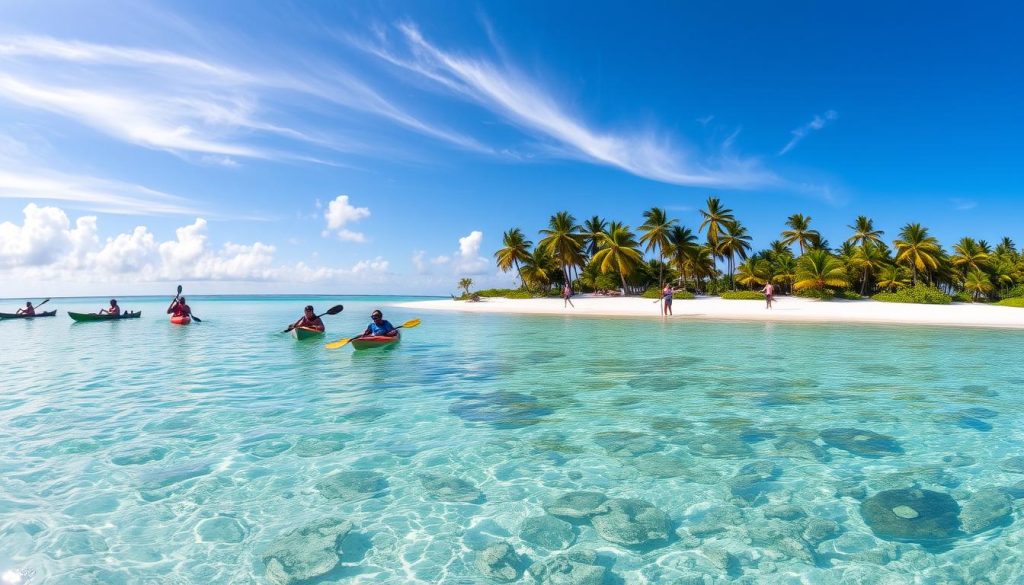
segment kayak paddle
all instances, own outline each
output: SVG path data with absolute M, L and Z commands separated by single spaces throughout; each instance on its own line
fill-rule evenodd
M 335 315 L 343 311 L 343 305 L 337 305 L 331 308 L 326 312 L 316 316 L 321 317 L 325 315 Z M 287 333 L 296 327 L 294 323 L 288 326 L 282 333 Z
M 356 339 L 363 337 L 361 334 L 350 338 L 344 338 L 324 345 L 328 349 L 337 349 L 346 345 Z M 407 328 L 413 328 L 417 326 L 421 323 L 421 319 L 414 319 L 409 321 L 408 321 L 397 327 L 394 329 Z
M 45 304 L 51 300 L 52 299 L 48 298 L 44 300 L 37 305 L 34 306 L 34 308 L 36 308 L 40 307 Z
M 178 300 L 182 292 L 182 286 L 179 284 L 177 288 L 177 294 L 172 301 L 171 305 L 173 306 L 174 302 Z M 189 317 L 193 320 L 198 323 L 202 323 L 202 319 L 199 318 L 190 312 Z

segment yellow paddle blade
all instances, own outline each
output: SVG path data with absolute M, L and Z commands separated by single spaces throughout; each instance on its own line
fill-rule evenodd
M 419 319 L 413 319 L 402 324 L 400 327 L 405 328 L 412 328 L 417 326 L 421 324 L 421 320 Z
M 348 344 L 353 338 L 343 338 L 327 344 L 325 345 L 326 349 L 336 349 L 344 346 Z

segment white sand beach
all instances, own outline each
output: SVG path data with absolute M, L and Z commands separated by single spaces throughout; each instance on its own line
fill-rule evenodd
M 764 301 L 727 300 L 716 297 L 699 297 L 692 300 L 676 299 L 673 305 L 674 319 L 733 320 L 775 322 L 819 322 L 929 325 L 940 326 L 1015 328 L 1024 329 L 1024 309 L 981 304 L 955 303 L 951 305 L 935 305 L 888 303 L 871 300 L 844 300 L 822 301 L 793 297 L 779 297 L 771 310 L 766 309 Z M 563 308 L 563 301 L 559 298 L 526 299 L 487 298 L 477 302 L 438 300 L 408 302 L 396 304 L 405 309 L 541 315 L 640 317 L 661 318 L 659 305 L 655 300 L 636 297 L 613 297 L 580 295 L 573 298 L 574 307 Z

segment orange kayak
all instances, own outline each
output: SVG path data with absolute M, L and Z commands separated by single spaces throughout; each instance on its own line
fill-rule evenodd
M 370 349 L 380 347 L 384 347 L 398 343 L 400 340 L 400 334 L 392 337 L 386 336 L 367 336 L 352 340 L 351 344 L 355 350 Z
M 192 320 L 189 316 L 172 316 L 170 319 L 170 323 L 178 325 L 186 325 L 190 324 Z

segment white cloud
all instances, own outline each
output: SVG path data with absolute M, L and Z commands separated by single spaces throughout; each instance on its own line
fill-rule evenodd
M 0 199 L 52 200 L 73 202 L 86 209 L 116 214 L 153 215 L 173 214 L 194 215 L 200 211 L 189 200 L 138 185 L 86 176 L 64 174 L 52 171 L 35 169 L 21 161 L 0 157 Z
M 309 111 L 321 118 L 325 102 L 345 109 L 330 119 L 350 126 L 352 111 L 372 113 L 405 128 L 467 149 L 489 151 L 473 139 L 429 124 L 382 96 L 364 81 L 336 65 L 294 52 L 259 70 L 249 66 L 244 70 L 207 58 L 139 47 L 109 45 L 66 39 L 25 35 L 0 37 L 0 100 L 57 115 L 90 127 L 120 141 L 147 148 L 164 150 L 180 155 L 193 154 L 200 163 L 236 166 L 238 158 L 302 160 L 327 164 L 334 164 L 305 154 L 305 146 L 344 152 L 381 150 L 378 146 L 340 138 L 348 133 L 326 133 L 319 127 L 299 127 L 295 111 Z M 267 136 L 285 140 L 279 151 L 264 146 Z M 269 62 L 267 55 L 262 54 L 252 61 Z
M 429 269 L 425 259 L 426 251 L 422 250 L 415 250 L 411 258 L 412 263 L 415 269 L 418 274 L 429 274 Z
M 357 262 L 351 269 L 351 272 L 355 274 L 370 273 L 378 273 L 387 272 L 389 267 L 389 262 L 381 257 L 379 256 L 371 260 L 365 260 Z
M 837 112 L 833 110 L 829 110 L 823 115 L 815 115 L 811 121 L 800 127 L 791 131 L 792 137 L 788 143 L 779 151 L 778 156 L 783 155 L 790 151 L 809 134 L 814 131 L 820 130 L 830 123 L 838 118 Z
M 469 234 L 459 239 L 459 254 L 455 263 L 455 269 L 457 273 L 473 275 L 487 273 L 491 265 L 490 261 L 480 256 L 479 253 L 483 238 L 483 233 L 478 230 L 474 230 Z
M 328 208 L 324 215 L 327 225 L 326 233 L 334 232 L 336 236 L 345 241 L 366 242 L 365 234 L 347 229 L 346 224 L 357 222 L 371 215 L 369 208 L 353 206 L 349 201 L 349 195 L 341 195 L 329 203 Z
M 973 209 L 978 205 L 977 201 L 969 199 L 963 198 L 950 198 L 949 201 L 957 211 L 965 211 Z
M 425 39 L 416 26 L 402 23 L 398 28 L 408 45 L 407 56 L 402 56 L 386 47 L 361 46 L 388 62 L 412 71 L 454 95 L 478 104 L 502 116 L 522 129 L 551 141 L 561 154 L 621 169 L 638 176 L 669 183 L 691 186 L 718 186 L 747 188 L 779 182 L 776 176 L 762 168 L 757 158 L 742 159 L 732 156 L 707 156 L 702 158 L 648 132 L 618 133 L 594 129 L 566 110 L 559 100 L 510 65 L 493 63 L 484 59 L 474 59 L 442 50 Z
M 445 255 L 440 255 L 431 259 L 431 263 L 437 265 L 443 265 L 448 263 L 452 260 L 449 256 Z
M 73 225 L 64 210 L 54 207 L 40 207 L 33 203 L 24 207 L 22 223 L 0 222 L 0 282 L 9 283 L 14 280 L 53 281 L 65 286 L 82 286 L 99 282 L 139 283 L 172 281 L 265 282 L 323 282 L 348 278 L 357 275 L 366 282 L 382 282 L 389 269 L 389 262 L 382 257 L 361 261 L 350 267 L 310 267 L 302 263 L 290 266 L 278 264 L 275 259 L 276 247 L 262 242 L 243 244 L 228 242 L 218 248 L 211 246 L 208 223 L 203 217 L 175 230 L 175 238 L 162 242 L 145 226 L 136 226 L 132 232 L 117 234 L 101 242 L 96 218 L 92 216 L 79 217 Z

